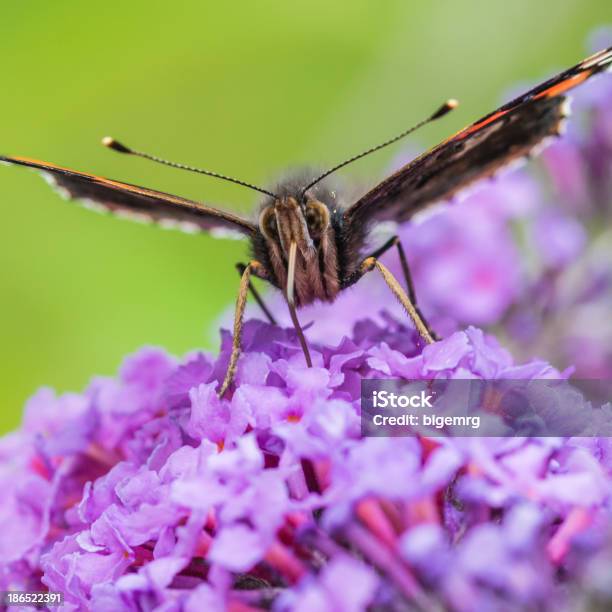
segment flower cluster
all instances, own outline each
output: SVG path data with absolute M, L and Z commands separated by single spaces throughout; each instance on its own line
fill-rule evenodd
M 612 447 L 601 441 L 589 443 L 556 439 L 471 439 L 361 438 L 359 414 L 360 382 L 363 377 L 474 377 L 528 379 L 560 377 L 560 372 L 537 360 L 516 366 L 509 353 L 475 327 L 455 333 L 441 342 L 422 348 L 416 334 L 389 316 L 384 326 L 365 319 L 338 346 L 314 346 L 314 368 L 307 369 L 294 332 L 256 321 L 247 323 L 235 390 L 223 401 L 215 394 L 228 359 L 231 342 L 227 333 L 218 359 L 197 352 L 178 362 L 159 349 L 147 348 L 126 359 L 117 378 L 96 378 L 84 393 L 58 396 L 43 388 L 27 403 L 22 429 L 2 440 L 0 471 L 4 495 L 0 519 L 1 589 L 63 591 L 67 610 L 250 610 L 359 611 L 367 607 L 470 610 L 548 602 L 558 589 L 554 576 L 575 553 L 576 543 L 592 547 L 593 529 L 608 522 Z

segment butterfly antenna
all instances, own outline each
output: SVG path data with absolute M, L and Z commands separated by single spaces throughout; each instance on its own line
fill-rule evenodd
M 111 149 L 118 152 L 143 158 L 168 166 L 209 176 L 240 185 L 259 192 L 274 198 L 278 197 L 273 193 L 257 186 L 232 177 L 227 176 L 211 171 L 193 167 L 186 165 L 162 159 L 158 157 L 145 153 L 131 149 L 113 138 L 107 136 L 102 139 L 102 144 Z
M 331 174 L 344 167 L 366 156 L 390 145 L 421 128 L 427 124 L 436 120 L 444 116 L 449 112 L 458 106 L 458 101 L 453 99 L 449 99 L 430 116 L 409 129 L 390 139 L 382 143 L 364 151 L 331 168 L 316 178 L 302 190 L 302 196 L 312 187 Z

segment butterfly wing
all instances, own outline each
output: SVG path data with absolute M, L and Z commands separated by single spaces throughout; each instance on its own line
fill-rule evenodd
M 30 167 L 40 171 L 64 195 L 70 199 L 81 200 L 93 209 L 144 222 L 154 222 L 166 227 L 174 227 L 187 231 L 204 231 L 214 234 L 225 235 L 238 233 L 241 237 L 253 235 L 258 229 L 254 224 L 236 215 L 196 202 L 173 195 L 72 170 L 49 163 L 22 157 L 0 157 L 0 161 Z
M 384 220 L 405 221 L 428 205 L 450 197 L 474 181 L 492 175 L 501 167 L 528 154 L 547 137 L 557 135 L 563 119 L 566 115 L 564 93 L 583 82 L 596 73 L 610 69 L 612 62 L 612 47 L 596 54 L 534 88 L 469 126 L 409 163 L 368 192 L 345 212 L 345 221 L 351 226 L 366 224 L 373 219 Z

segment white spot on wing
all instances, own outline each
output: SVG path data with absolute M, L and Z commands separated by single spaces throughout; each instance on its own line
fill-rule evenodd
M 192 234 L 197 233 L 203 231 L 198 224 L 187 221 L 180 221 L 175 219 L 169 218 L 162 218 L 157 221 L 157 224 L 163 229 L 174 230 L 178 230 L 183 232 Z
M 245 238 L 245 235 L 241 232 L 230 228 L 220 227 L 215 228 L 211 228 L 209 231 L 210 235 L 216 238 L 229 239 L 239 240 Z
M 561 115 L 564 119 L 565 118 L 569 117 L 571 114 L 571 99 L 570 97 L 566 97 L 564 101 L 562 103 L 560 109 Z
M 83 207 L 94 212 L 103 214 L 107 214 L 112 212 L 108 207 L 104 205 L 94 201 L 90 199 L 81 199 L 77 201 L 79 201 Z
M 117 209 L 113 211 L 115 216 L 119 218 L 125 219 L 141 223 L 149 224 L 154 222 L 154 220 L 151 216 L 144 213 L 131 211 L 124 209 Z
M 67 189 L 59 185 L 56 179 L 53 174 L 47 172 L 41 171 L 36 170 L 45 181 L 51 186 L 53 190 L 57 192 L 63 199 L 67 200 L 71 199 L 71 195 Z

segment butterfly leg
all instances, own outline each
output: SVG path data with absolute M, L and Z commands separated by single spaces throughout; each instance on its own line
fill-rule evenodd
M 390 271 L 374 256 L 369 256 L 361 264 L 353 277 L 352 282 L 356 282 L 366 273 L 376 269 L 380 272 L 384 280 L 392 292 L 404 308 L 414 324 L 418 332 L 427 344 L 435 343 L 435 339 L 430 332 L 427 326 L 419 314 L 412 301 L 408 296 L 400 284 Z
M 224 380 L 218 395 L 222 397 L 229 387 L 236 373 L 237 365 L 241 350 L 241 337 L 244 314 L 250 283 L 250 278 L 252 274 L 265 279 L 265 273 L 262 265 L 260 262 L 253 260 L 246 265 L 242 273 L 236 305 L 235 312 L 233 331 L 232 349 L 228 366 Z
M 439 336 L 435 332 L 428 323 L 418 306 L 416 294 L 412 277 L 404 249 L 399 237 L 396 235 L 391 238 L 384 244 L 369 256 L 377 259 L 390 249 L 395 246 L 398 251 L 401 267 L 406 284 L 408 297 L 416 312 L 427 329 L 429 333 L 434 340 L 439 340 Z
M 249 289 L 253 297 L 271 324 L 276 325 L 277 323 L 275 319 L 266 305 L 263 299 L 253 284 L 249 280 Z M 237 263 L 236 267 L 241 277 L 247 267 L 244 263 Z

